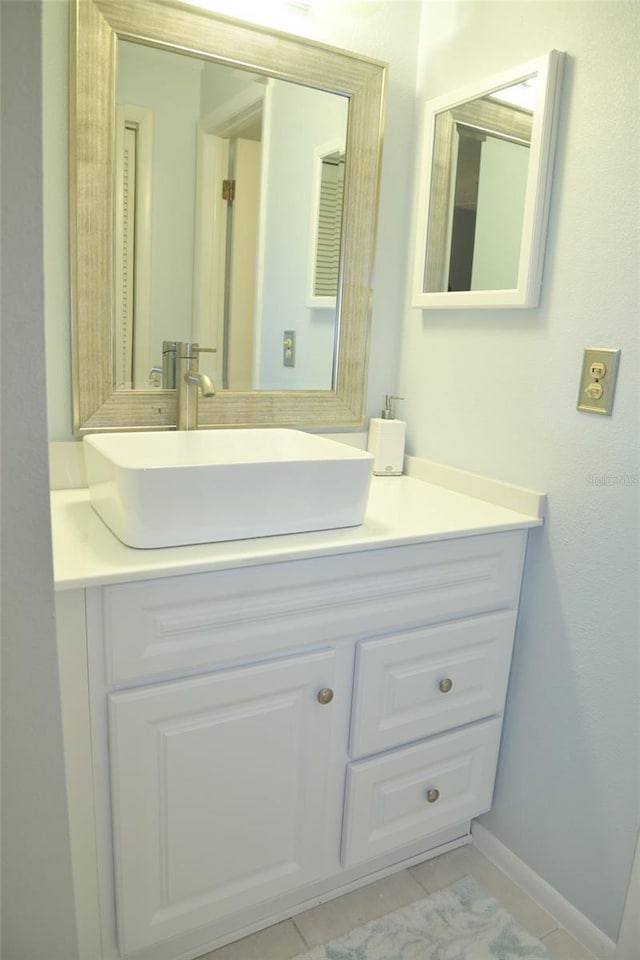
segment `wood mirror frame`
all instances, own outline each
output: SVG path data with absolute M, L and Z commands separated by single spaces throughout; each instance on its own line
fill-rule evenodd
M 341 264 L 338 300 L 338 356 L 333 391 L 221 391 L 213 398 L 200 400 L 200 427 L 250 426 L 344 427 L 361 425 L 364 421 L 371 301 L 386 75 L 386 64 L 309 41 L 233 20 L 199 8 L 157 0 L 72 0 L 70 34 L 70 194 L 73 422 L 75 435 L 106 430 L 175 428 L 176 399 L 174 390 L 115 390 L 113 384 L 114 227 L 114 161 L 116 41 L 121 38 L 206 59 L 349 97 Z

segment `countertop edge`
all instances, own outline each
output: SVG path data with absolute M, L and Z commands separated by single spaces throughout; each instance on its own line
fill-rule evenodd
M 373 478 L 369 508 L 363 524 L 357 527 L 164 549 L 138 550 L 122 545 L 92 511 L 87 488 L 51 491 L 54 553 L 54 583 L 57 592 L 121 583 L 239 568 L 395 547 L 541 526 L 544 520 L 531 509 L 538 501 L 516 496 L 512 501 L 530 507 L 530 513 L 519 511 L 484 497 L 477 497 L 411 475 L 398 478 Z M 444 468 L 438 475 L 443 480 L 447 474 Z M 486 491 L 492 493 L 490 480 Z

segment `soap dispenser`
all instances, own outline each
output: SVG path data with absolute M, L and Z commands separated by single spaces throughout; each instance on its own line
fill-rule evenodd
M 368 445 L 367 450 L 374 455 L 373 474 L 377 476 L 400 476 L 403 472 L 406 427 L 406 423 L 395 418 L 393 410 L 393 400 L 403 400 L 403 398 L 386 394 L 380 418 L 371 418 L 369 422 Z

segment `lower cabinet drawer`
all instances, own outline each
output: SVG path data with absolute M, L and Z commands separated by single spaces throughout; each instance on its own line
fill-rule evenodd
M 351 763 L 348 768 L 342 854 L 343 866 L 349 867 L 416 841 L 485 812 L 490 808 L 500 740 L 501 718 L 494 718 L 422 742 L 368 759 Z

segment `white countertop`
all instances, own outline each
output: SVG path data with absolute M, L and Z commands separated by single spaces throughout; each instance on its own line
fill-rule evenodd
M 543 519 L 408 476 L 390 478 L 373 477 L 364 524 L 355 527 L 189 546 L 144 550 L 127 547 L 116 538 L 92 509 L 87 488 L 52 491 L 52 529 L 55 585 L 58 590 L 163 577 L 334 554 L 338 554 L 529 527 L 540 526 Z

